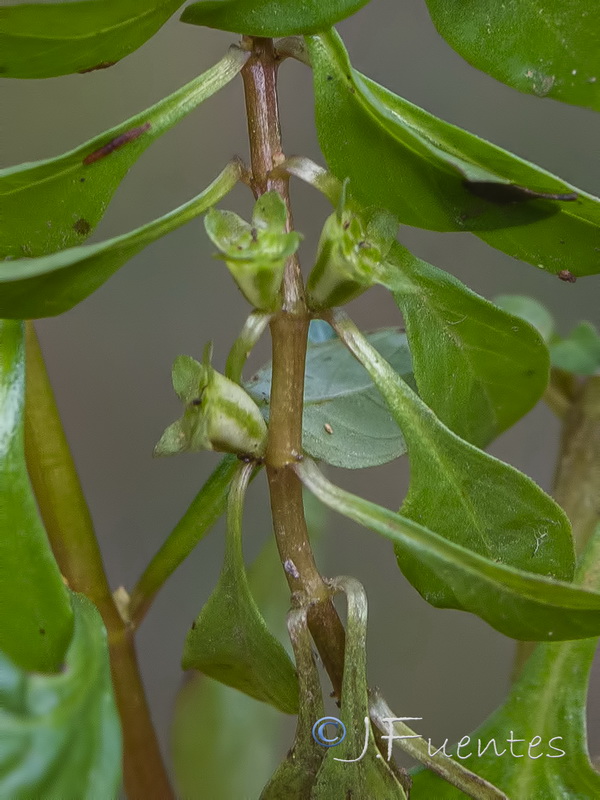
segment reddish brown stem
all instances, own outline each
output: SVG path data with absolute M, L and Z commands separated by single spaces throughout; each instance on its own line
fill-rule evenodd
M 291 591 L 303 593 L 312 604 L 309 619 L 310 630 L 331 679 L 335 694 L 340 695 L 343 669 L 344 631 L 331 599 L 330 592 L 317 568 L 308 536 L 302 497 L 302 486 L 293 469 L 293 465 L 302 454 L 302 422 L 304 375 L 308 329 L 310 318 L 304 297 L 304 288 L 298 258 L 294 256 L 288 260 L 282 286 L 283 300 L 282 308 L 271 320 L 273 361 L 269 432 L 266 466 L 269 483 L 274 530 L 281 559 Z M 288 206 L 288 230 L 293 226 L 289 200 L 288 179 L 284 176 L 272 177 L 272 170 L 284 161 L 281 140 L 277 92 L 278 59 L 271 39 L 247 38 L 243 42 L 252 54 L 242 72 L 244 83 L 251 154 L 252 187 L 257 196 L 271 189 L 278 190 Z

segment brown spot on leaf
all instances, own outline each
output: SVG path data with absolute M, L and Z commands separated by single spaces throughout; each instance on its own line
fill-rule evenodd
M 91 226 L 89 222 L 83 218 L 79 218 L 73 225 L 73 230 L 77 233 L 83 236 L 88 235 L 91 229 Z
M 88 73 L 93 71 L 106 69 L 111 67 L 117 63 L 116 61 L 103 61 L 96 65 L 88 68 L 83 69 L 78 71 L 79 74 L 83 74 Z
M 476 196 L 499 205 L 523 202 L 534 199 L 540 199 L 562 201 L 574 201 L 578 199 L 578 195 L 574 192 L 566 193 L 551 193 L 539 191 L 513 184 L 505 184 L 492 181 L 473 181 L 465 180 L 463 184 L 467 190 Z
M 40 627 L 39 630 L 40 635 L 42 635 L 42 636 L 46 634 L 46 632 L 44 628 Z

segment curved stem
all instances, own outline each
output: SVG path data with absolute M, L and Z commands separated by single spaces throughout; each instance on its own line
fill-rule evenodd
M 163 762 L 150 715 L 137 662 L 132 631 L 121 618 L 110 591 L 92 522 L 61 422 L 33 324 L 29 321 L 26 328 L 27 382 L 25 429 L 25 444 L 28 470 L 39 508 L 57 563 L 70 588 L 89 597 L 100 611 L 107 630 L 114 690 L 123 730 L 123 762 L 125 787 L 129 800 L 169 800 L 174 797 Z
M 129 616 L 131 625 L 136 629 L 141 624 L 157 593 L 166 581 L 210 530 L 225 511 L 229 486 L 239 463 L 234 455 L 225 456 L 194 499 L 188 509 L 148 565 L 132 591 L 129 606 Z

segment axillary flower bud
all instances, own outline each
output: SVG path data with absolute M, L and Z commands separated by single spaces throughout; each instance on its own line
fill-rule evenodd
M 298 248 L 301 238 L 300 233 L 287 231 L 287 210 L 282 198 L 276 191 L 270 191 L 261 196 L 255 204 L 251 225 L 232 212 L 211 209 L 205 218 L 205 226 L 209 237 L 222 253 L 217 256 L 223 258 L 228 268 L 246 299 L 257 309 L 264 311 L 276 311 L 281 305 L 280 291 L 286 261 Z
M 258 407 L 245 390 L 213 369 L 210 363 L 212 348 L 208 344 L 202 365 L 190 356 L 178 356 L 174 362 L 172 374 L 173 386 L 185 409 L 182 417 L 167 428 L 155 448 L 154 456 L 164 456 L 206 450 L 222 451 L 260 459 L 265 452 L 267 436 L 267 427 Z
M 396 219 L 388 211 L 376 209 L 355 210 L 347 197 L 346 184 L 344 184 L 338 208 L 326 221 L 319 242 L 316 263 L 308 278 L 307 287 L 309 304 L 316 309 L 331 308 L 349 302 L 377 282 L 380 266 L 385 260 L 395 237 L 398 226 Z

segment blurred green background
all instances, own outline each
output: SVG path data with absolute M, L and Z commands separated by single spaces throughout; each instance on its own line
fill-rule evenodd
M 195 221 L 141 253 L 89 299 L 64 316 L 37 324 L 60 409 L 96 524 L 112 587 L 131 587 L 218 460 L 213 453 L 153 461 L 152 448 L 166 425 L 179 415 L 178 402 L 170 386 L 170 364 L 180 352 L 199 357 L 207 339 L 215 340 L 215 366 L 219 369 L 249 309 L 220 262 L 215 261 L 201 221 Z M 321 565 L 325 575 L 352 574 L 364 583 L 370 600 L 369 665 L 371 681 L 381 687 L 396 714 L 424 717 L 417 730 L 436 740 L 457 739 L 478 725 L 505 697 L 514 644 L 469 614 L 431 609 L 402 578 L 388 543 L 345 520 L 331 518 Z M 356 68 L 429 111 L 536 162 L 589 192 L 600 193 L 600 117 L 590 111 L 522 95 L 470 67 L 436 34 L 423 0 L 376 0 L 339 26 Z M 176 16 L 147 45 L 109 70 L 42 81 L 4 81 L 1 88 L 4 113 L 0 133 L 0 156 L 4 166 L 58 155 L 156 102 L 216 62 L 236 37 L 179 23 Z M 209 183 L 233 154 L 248 155 L 241 81 L 237 80 L 152 146 L 123 182 L 96 233 L 95 241 L 125 232 L 185 202 Z M 421 257 L 447 270 L 489 299 L 500 293 L 530 294 L 548 305 L 564 334 L 581 318 L 600 323 L 598 278 L 583 279 L 572 285 L 495 251 L 468 234 L 440 234 L 404 228 L 400 238 Z M 154 717 L 165 751 L 174 698 L 182 680 L 179 662 L 186 631 L 216 582 L 223 550 L 222 525 L 201 544 L 161 591 L 138 635 L 140 662 Z M 520 468 L 549 491 L 558 447 L 559 425 L 549 410 L 541 405 L 491 447 L 493 454 Z M 280 89 L 285 153 L 304 154 L 321 161 L 314 131 L 310 70 L 290 60 L 281 68 Z M 397 509 L 407 487 L 408 467 L 404 460 L 385 467 L 358 472 L 332 470 L 333 479 L 377 502 Z M 295 224 L 306 235 L 301 251 L 305 268 L 310 266 L 320 228 L 330 209 L 312 189 L 293 183 Z M 373 290 L 350 307 L 351 314 L 365 329 L 400 323 L 397 308 L 382 290 Z M 247 554 L 252 558 L 271 531 L 263 478 L 251 490 L 246 521 Z M 600 756 L 600 668 L 592 679 L 590 734 L 592 756 Z M 242 186 L 224 204 L 248 216 L 253 199 Z M 266 339 L 252 360 L 248 374 L 269 356 Z

